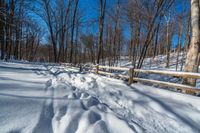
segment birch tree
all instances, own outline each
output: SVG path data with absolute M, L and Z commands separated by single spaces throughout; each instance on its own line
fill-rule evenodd
M 191 0 L 191 24 L 192 36 L 190 44 L 190 47 L 188 51 L 186 61 L 184 70 L 186 71 L 184 72 L 198 72 L 199 57 L 198 56 L 200 46 L 199 38 L 200 40 L 199 33 L 199 4 L 199 0 Z M 194 79 L 184 79 L 184 83 L 190 85 L 195 86 L 196 82 L 196 80 Z

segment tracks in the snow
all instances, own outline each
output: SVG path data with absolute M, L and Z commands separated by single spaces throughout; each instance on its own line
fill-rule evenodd
M 49 74 L 50 78 L 46 83 L 46 94 L 52 99 L 46 99 L 44 102 L 40 117 L 37 125 L 35 129 L 34 133 L 41 131 L 43 132 L 46 131 L 50 133 L 54 133 L 88 132 L 96 132 L 96 129 L 103 133 L 107 133 L 112 132 L 113 124 L 114 123 L 108 122 L 113 120 L 114 117 L 115 122 L 124 123 L 130 131 L 135 131 L 134 127 L 130 127 L 127 122 L 120 117 L 115 113 L 112 110 L 107 104 L 101 102 L 100 100 L 88 93 L 84 90 L 80 90 L 72 85 L 76 84 L 76 74 L 69 72 L 67 75 L 70 81 L 63 80 L 58 77 L 61 71 L 63 73 L 67 73 L 62 70 L 57 69 L 59 70 L 52 69 L 47 66 L 44 67 L 49 71 L 45 71 L 45 74 Z M 84 85 L 89 86 L 93 89 L 94 88 L 98 88 L 98 85 L 93 77 L 91 82 L 87 82 L 85 78 L 81 76 L 80 81 Z M 36 74 L 44 74 L 43 72 L 39 72 Z M 109 121 L 110 116 L 113 118 Z M 116 128 L 118 127 L 113 127 Z

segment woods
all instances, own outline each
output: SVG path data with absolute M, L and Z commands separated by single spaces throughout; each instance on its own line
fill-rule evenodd
M 200 56 L 200 0 L 0 0 L 0 133 L 136 133 L 200 133 Z
M 1 59 L 7 60 L 11 59 L 48 62 L 80 64 L 82 63 L 105 64 L 111 66 L 117 66 L 120 62 L 122 58 L 127 57 L 132 64 L 133 68 L 141 69 L 143 66 L 145 58 L 154 58 L 159 55 L 166 55 L 166 68 L 170 68 L 171 56 L 172 52 L 176 52 L 176 71 L 179 67 L 186 72 L 197 72 L 199 63 L 199 0 L 152 0 L 148 1 L 144 0 L 115 0 L 111 1 L 103 0 L 98 0 L 93 2 L 93 8 L 87 8 L 80 0 L 38 0 L 34 1 L 26 0 L 0 0 L 0 37 Z M 196 83 L 194 79 L 184 80 L 184 83 L 193 85 Z M 87 17 L 91 13 L 95 15 Z M 187 54 L 186 62 L 185 58 Z

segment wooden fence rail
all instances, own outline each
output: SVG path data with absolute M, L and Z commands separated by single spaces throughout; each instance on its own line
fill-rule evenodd
M 200 73 L 182 72 L 167 71 L 163 70 L 154 70 L 136 69 L 124 67 L 117 67 L 103 66 L 97 65 L 96 64 L 95 69 L 96 74 L 112 76 L 117 77 L 115 76 L 123 78 L 128 79 L 129 84 L 131 84 L 135 81 L 136 82 L 141 82 L 148 83 L 157 84 L 161 86 L 165 86 L 175 88 L 181 90 L 181 91 L 186 93 L 195 94 L 200 93 L 200 89 L 198 89 L 194 87 L 186 85 L 175 83 L 168 82 L 156 80 L 140 78 L 136 77 L 134 77 L 134 73 L 154 74 L 166 75 L 169 76 L 185 78 L 191 78 L 200 79 Z M 116 74 L 109 72 L 107 72 L 107 70 L 124 71 L 125 71 L 129 74 L 128 75 Z

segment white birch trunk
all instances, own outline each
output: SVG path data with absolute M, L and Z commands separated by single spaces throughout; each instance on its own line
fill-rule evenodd
M 199 45 L 199 14 L 199 0 L 191 0 L 191 21 L 192 31 L 192 35 L 190 47 L 188 52 L 187 55 L 185 66 L 185 68 L 184 68 L 186 72 L 198 72 L 198 65 L 199 60 L 198 55 L 200 46 Z M 196 84 L 196 79 L 185 79 L 184 82 L 186 84 L 195 86 Z

